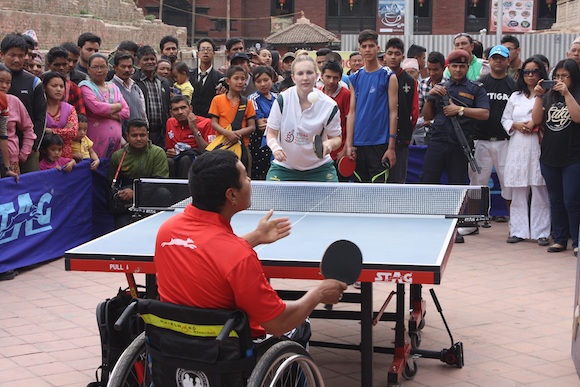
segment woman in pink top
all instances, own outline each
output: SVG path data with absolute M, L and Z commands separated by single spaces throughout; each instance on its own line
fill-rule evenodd
M 8 145 L 10 165 L 12 171 L 20 175 L 19 162 L 25 162 L 32 150 L 33 143 L 36 138 L 33 128 L 33 124 L 23 103 L 14 95 L 7 94 L 9 113 L 7 123 Z M 0 91 L 6 93 L 10 89 L 12 77 L 10 72 L 4 65 L 0 65 Z M 17 128 L 22 134 L 22 147 L 16 132 Z
M 73 157 L 71 144 L 78 134 L 78 118 L 75 108 L 71 105 L 63 101 L 65 91 L 66 79 L 61 73 L 51 71 L 45 74 L 43 78 L 43 85 L 45 90 L 47 101 L 47 113 L 45 134 L 56 134 L 60 136 L 63 141 L 62 156 L 69 159 Z
M 121 148 L 122 142 L 122 133 L 121 120 L 129 119 L 129 108 L 117 86 L 110 82 L 105 81 L 108 69 L 107 58 L 103 54 L 95 53 L 88 59 L 88 72 L 91 80 L 86 80 L 79 83 L 82 93 L 86 109 L 88 122 L 88 128 L 87 135 L 94 143 L 93 148 L 99 157 L 110 157 L 113 152 Z

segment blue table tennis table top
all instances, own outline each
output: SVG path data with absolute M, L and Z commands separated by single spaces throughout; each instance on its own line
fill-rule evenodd
M 340 239 L 347 239 L 358 245 L 363 254 L 363 268 L 423 268 L 430 270 L 441 267 L 449 250 L 457 220 L 438 215 L 413 215 L 299 212 L 277 212 L 272 217 L 289 217 L 292 225 L 291 233 L 288 237 L 267 245 L 260 245 L 254 248 L 263 264 L 319 263 L 327 247 L 333 242 Z M 67 256 L 105 257 L 117 259 L 153 260 L 157 231 L 164 221 L 184 210 L 176 209 L 172 211 L 163 211 L 67 251 Z M 242 235 L 253 230 L 266 212 L 247 210 L 237 214 L 232 218 L 231 225 L 236 235 Z

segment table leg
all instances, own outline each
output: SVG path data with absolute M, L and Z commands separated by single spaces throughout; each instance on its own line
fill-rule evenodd
M 394 357 L 388 373 L 388 385 L 397 385 L 407 363 L 408 358 L 410 354 L 411 348 L 410 344 L 406 343 L 405 336 L 406 332 L 405 323 L 405 284 L 397 284 L 396 318 L 395 333 L 395 340 Z
M 372 332 L 373 326 L 372 322 L 373 318 L 373 294 L 372 283 L 368 282 L 361 282 L 361 343 L 360 347 L 361 353 L 361 386 L 371 386 L 373 379 L 372 375 L 373 371 L 373 341 Z
M 410 284 L 410 306 L 411 310 L 408 325 L 408 329 L 411 342 L 413 348 L 417 348 L 420 346 L 421 338 L 420 331 L 425 325 L 424 317 L 426 310 L 426 301 L 422 297 L 422 284 Z

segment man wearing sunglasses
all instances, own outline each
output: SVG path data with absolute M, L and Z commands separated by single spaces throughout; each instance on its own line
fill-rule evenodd
M 481 77 L 489 73 L 490 71 L 489 63 L 480 58 L 478 58 L 473 54 L 474 44 L 473 38 L 468 33 L 460 33 L 454 36 L 454 50 L 463 50 L 467 52 L 469 57 L 467 77 L 470 80 L 475 81 Z M 450 78 L 450 71 L 448 67 L 443 75 L 447 78 Z

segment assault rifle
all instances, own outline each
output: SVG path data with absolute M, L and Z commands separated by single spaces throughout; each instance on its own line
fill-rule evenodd
M 481 173 L 481 168 L 478 164 L 474 157 L 470 146 L 465 136 L 457 118 L 457 116 L 451 116 L 450 119 L 452 123 L 455 134 L 460 144 L 473 172 Z M 450 98 L 448 92 L 442 96 L 442 101 L 444 106 L 450 106 Z

